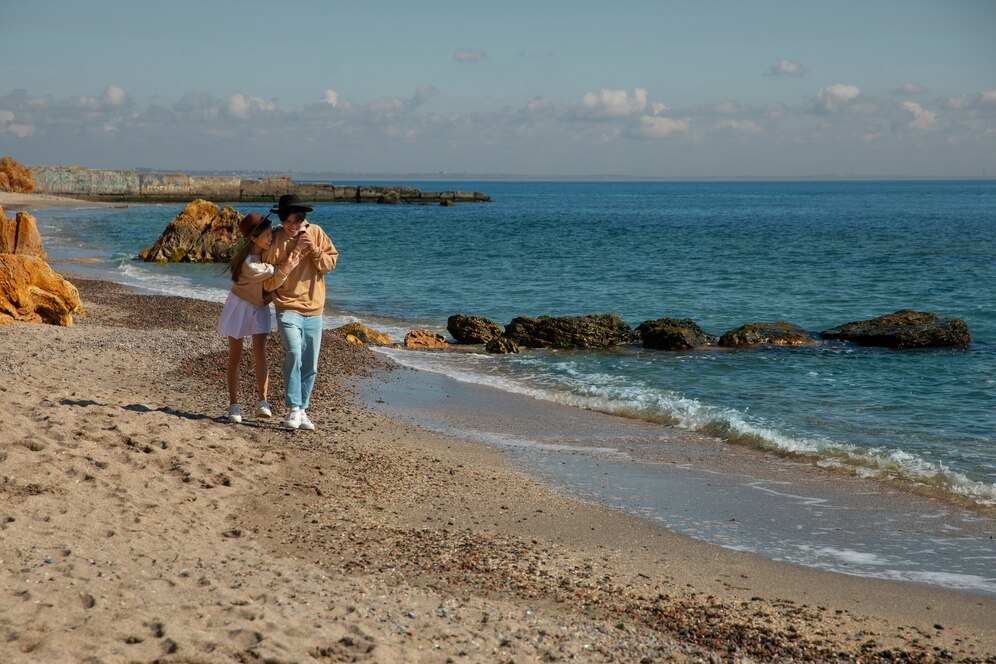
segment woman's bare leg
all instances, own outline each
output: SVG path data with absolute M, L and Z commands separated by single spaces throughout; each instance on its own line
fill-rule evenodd
M 268 369 L 266 347 L 266 342 L 269 334 L 253 334 L 252 339 L 257 393 L 257 400 L 266 400 L 268 392 Z
M 229 352 L 227 368 L 227 379 L 230 405 L 238 404 L 239 400 L 239 367 L 243 346 L 243 340 L 228 336 Z

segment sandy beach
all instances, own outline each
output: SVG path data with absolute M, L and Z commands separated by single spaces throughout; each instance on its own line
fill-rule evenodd
M 0 661 L 429 661 L 877 661 L 994 661 L 996 602 L 989 598 L 913 585 L 844 576 L 776 563 L 675 535 L 631 517 L 564 497 L 515 470 L 496 449 L 431 432 L 369 411 L 353 397 L 353 382 L 393 371 L 378 356 L 327 331 L 312 416 L 321 428 L 313 433 L 280 430 L 279 344 L 274 334 L 270 344 L 273 420 L 230 425 L 223 419 L 225 346 L 213 330 L 220 305 L 177 297 L 138 295 L 119 285 L 75 279 L 87 311 L 71 328 L 14 324 L 1 327 L 4 412 L 0 453 L 0 588 Z M 251 381 L 248 360 L 243 362 L 245 394 Z
M 16 213 L 17 211 L 71 206 L 100 206 L 108 204 L 54 195 L 34 193 L 21 193 L 6 191 L 0 191 L 0 205 L 7 213 Z

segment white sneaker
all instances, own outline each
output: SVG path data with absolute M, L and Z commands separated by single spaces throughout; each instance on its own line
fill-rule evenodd
M 284 427 L 292 429 L 297 429 L 301 426 L 302 422 L 303 411 L 298 408 L 292 408 L 287 417 L 282 423 Z
M 300 429 L 307 430 L 312 430 L 312 431 L 316 429 L 315 425 L 311 422 L 304 410 L 299 411 L 301 415 L 300 422 Z
M 272 418 L 272 411 L 270 406 L 265 399 L 259 401 L 256 408 L 256 416 L 264 418 Z
M 232 423 L 238 424 L 242 421 L 240 405 L 236 404 L 230 405 L 228 410 L 227 419 Z

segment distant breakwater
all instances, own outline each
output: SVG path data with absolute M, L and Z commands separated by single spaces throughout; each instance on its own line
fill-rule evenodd
M 217 201 L 248 202 L 275 202 L 281 195 L 294 193 L 309 202 L 407 204 L 449 204 L 475 202 L 491 202 L 491 197 L 480 192 L 451 191 L 431 192 L 404 185 L 369 186 L 363 185 L 337 185 L 331 182 L 295 182 L 288 177 L 244 178 L 237 176 L 203 176 L 180 173 L 144 173 L 132 170 L 95 169 L 82 167 L 36 166 L 32 168 L 36 193 L 60 195 L 100 202 L 188 202 L 199 197 Z

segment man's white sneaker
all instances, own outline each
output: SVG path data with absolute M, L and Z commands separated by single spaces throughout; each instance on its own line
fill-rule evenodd
M 271 408 L 265 399 L 259 401 L 256 408 L 256 417 L 268 418 L 272 417 L 272 412 Z
M 282 423 L 284 427 L 292 429 L 297 429 L 301 426 L 302 422 L 303 411 L 298 408 L 292 408 L 286 419 Z
M 307 415 L 305 411 L 301 410 L 300 412 L 301 416 L 300 423 L 300 429 L 307 430 L 315 430 L 316 428 L 314 424 L 310 420 Z
M 233 404 L 229 406 L 227 417 L 229 422 L 238 424 L 242 421 L 240 405 L 236 404 Z

